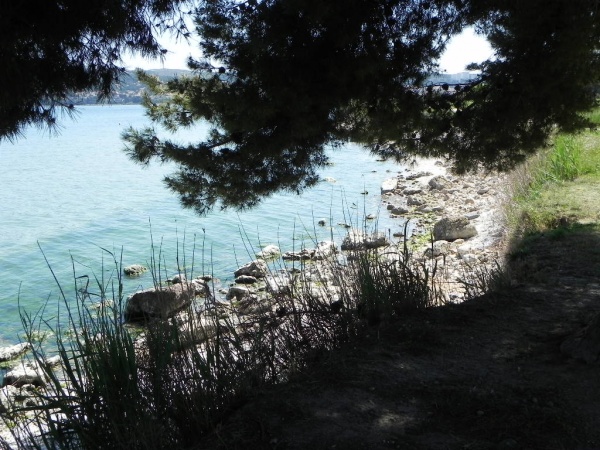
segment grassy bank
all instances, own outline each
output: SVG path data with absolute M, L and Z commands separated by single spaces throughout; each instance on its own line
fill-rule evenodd
M 522 281 L 546 278 L 544 274 L 544 254 L 539 252 L 541 248 L 555 246 L 557 241 L 568 239 L 572 246 L 569 251 L 591 261 L 590 271 L 598 270 L 594 256 L 589 254 L 594 247 L 590 243 L 595 241 L 600 228 L 600 131 L 595 127 L 590 130 L 573 135 L 558 135 L 547 149 L 543 150 L 512 174 L 512 200 L 507 209 L 508 222 L 511 229 L 511 240 L 509 248 L 509 266 L 513 267 L 513 272 Z M 590 119 L 600 127 L 600 110 L 590 114 Z

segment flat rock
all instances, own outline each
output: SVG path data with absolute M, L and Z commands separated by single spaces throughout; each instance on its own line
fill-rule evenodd
M 44 387 L 46 384 L 44 378 L 42 369 L 31 364 L 25 363 L 21 363 L 6 373 L 3 382 L 3 387 L 6 386 L 11 385 L 15 387 L 20 387 L 29 384 L 36 386 Z
M 10 361 L 22 355 L 32 348 L 30 343 L 20 343 L 14 345 L 0 348 L 0 362 Z
M 398 182 L 397 178 L 390 178 L 392 179 L 388 179 L 384 180 L 381 186 L 381 194 L 385 194 L 395 192 L 393 191 L 397 188 Z

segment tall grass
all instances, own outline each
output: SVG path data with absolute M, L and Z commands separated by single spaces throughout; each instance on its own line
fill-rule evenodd
M 347 286 L 347 293 L 357 305 L 357 313 L 366 319 L 369 325 L 376 325 L 382 321 L 401 318 L 403 314 L 443 304 L 443 295 L 436 282 L 437 263 L 434 259 L 431 266 L 424 262 L 416 262 L 405 240 L 400 251 L 382 252 L 375 250 L 354 253 L 349 269 L 353 282 Z
M 546 180 L 558 182 L 563 181 L 572 181 L 581 174 L 585 172 L 585 167 L 583 163 L 582 152 L 582 143 L 572 135 L 558 135 L 555 140 L 553 149 L 548 156 L 547 166 L 542 175 Z
M 550 147 L 541 151 L 511 173 L 511 194 L 506 209 L 509 222 L 518 236 L 533 232 L 554 228 L 561 224 L 564 220 L 556 208 L 546 204 L 548 196 L 563 184 L 572 182 L 583 176 L 596 176 L 600 171 L 600 154 L 595 130 L 577 134 L 560 134 L 555 137 Z

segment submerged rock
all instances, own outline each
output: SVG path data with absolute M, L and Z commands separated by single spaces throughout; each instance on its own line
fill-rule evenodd
M 123 269 L 124 274 L 132 277 L 139 276 L 148 270 L 146 267 L 138 264 L 133 264 L 135 265 L 131 265 L 124 268 Z

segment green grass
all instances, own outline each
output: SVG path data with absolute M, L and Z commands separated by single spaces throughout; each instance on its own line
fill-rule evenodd
M 578 221 L 596 221 L 600 212 L 595 196 L 600 180 L 600 132 L 594 128 L 577 134 L 560 134 L 555 137 L 551 146 L 534 157 L 513 174 L 513 201 L 510 206 L 509 216 L 512 228 L 522 236 L 530 233 L 543 232 L 563 227 L 564 228 Z M 592 113 L 593 120 L 600 121 L 600 108 Z

